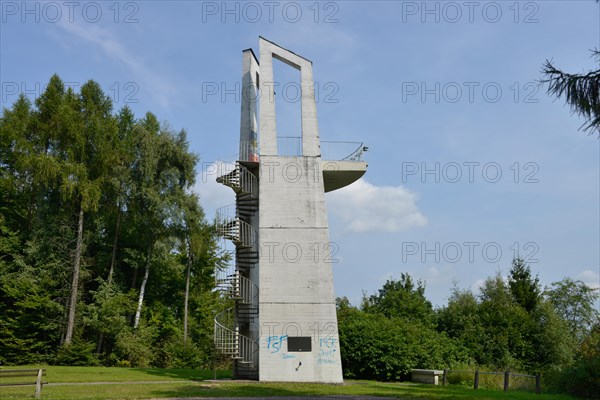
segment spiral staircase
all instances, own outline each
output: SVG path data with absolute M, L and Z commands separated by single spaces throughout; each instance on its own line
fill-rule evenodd
M 217 277 L 217 288 L 234 301 L 234 307 L 216 315 L 214 323 L 214 338 L 217 349 L 232 359 L 235 378 L 258 379 L 258 346 L 257 339 L 252 338 L 250 324 L 258 318 L 258 287 L 250 278 L 250 272 L 258 262 L 258 237 L 256 229 L 252 225 L 252 221 L 258 210 L 258 181 L 252 169 L 255 163 L 244 163 L 237 161 L 232 171 L 217 178 L 217 182 L 233 189 L 236 195 L 236 203 L 218 209 L 216 227 L 218 235 L 232 242 L 235 246 L 235 269 L 221 272 Z

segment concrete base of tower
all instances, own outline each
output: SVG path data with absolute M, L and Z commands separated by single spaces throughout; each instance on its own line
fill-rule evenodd
M 337 328 L 337 322 L 331 317 L 335 315 L 335 305 L 330 303 L 307 303 L 261 303 L 261 310 L 265 315 L 265 319 L 261 324 L 259 381 L 286 382 L 314 382 L 339 384 L 343 383 L 339 342 Z M 272 317 L 272 322 L 267 321 L 268 316 Z

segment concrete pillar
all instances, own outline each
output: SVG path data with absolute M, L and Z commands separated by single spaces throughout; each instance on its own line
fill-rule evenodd
M 260 119 L 259 239 L 261 246 L 259 265 L 259 321 L 260 325 L 259 352 L 259 380 L 264 381 L 293 381 L 342 383 L 342 375 L 333 283 L 333 279 L 323 178 L 320 168 L 320 151 L 312 66 L 310 61 L 261 37 L 260 42 Z M 278 157 L 275 109 L 273 90 L 273 57 L 301 71 L 302 105 L 302 137 L 303 155 L 299 157 Z
M 242 66 L 242 82 L 241 105 L 240 138 L 240 150 L 239 159 L 243 161 L 249 161 L 258 162 L 258 139 L 257 134 L 258 130 L 257 115 L 259 65 L 251 48 L 243 51 Z

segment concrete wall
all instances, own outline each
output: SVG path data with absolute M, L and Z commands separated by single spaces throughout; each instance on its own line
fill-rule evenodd
M 334 293 L 327 217 L 322 173 L 320 169 L 320 147 L 311 62 L 262 38 L 260 42 L 260 124 L 259 239 L 261 246 L 258 275 L 260 299 L 259 316 L 259 380 L 264 381 L 301 381 L 341 383 L 342 377 Z M 272 61 L 274 57 L 301 71 L 302 105 L 302 135 L 303 157 L 281 157 L 277 155 L 277 140 Z M 287 348 L 289 337 L 310 337 L 311 351 L 294 352 Z
M 336 315 L 328 229 L 322 178 L 318 176 L 319 170 L 310 166 L 319 162 L 318 157 L 293 157 L 261 156 L 261 162 L 259 235 L 261 246 L 259 281 L 260 299 L 259 315 L 260 327 L 260 361 L 259 376 L 261 381 L 281 381 L 342 382 L 340 354 Z M 286 338 L 291 336 L 308 336 L 312 338 L 312 352 L 289 352 Z M 289 174 L 289 164 L 294 164 L 292 178 Z M 269 167 L 269 173 L 264 170 L 266 163 Z

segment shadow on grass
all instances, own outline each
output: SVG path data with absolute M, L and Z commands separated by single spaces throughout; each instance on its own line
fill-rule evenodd
M 312 396 L 370 396 L 407 399 L 441 399 L 445 400 L 454 399 L 460 400 L 467 399 L 479 399 L 483 400 L 503 399 L 528 400 L 533 398 L 541 400 L 553 400 L 572 399 L 569 397 L 546 395 L 537 396 L 528 392 L 511 391 L 507 393 L 495 390 L 480 390 L 476 391 L 471 388 L 456 386 L 439 386 L 405 383 L 388 383 L 349 381 L 344 385 L 276 383 L 239 383 L 233 382 L 203 383 L 179 386 L 175 388 L 162 387 L 152 391 L 153 397 L 252 397 L 263 398 L 267 397 Z
M 166 380 L 172 379 L 189 380 L 205 380 L 214 379 L 215 375 L 214 370 L 198 369 L 199 370 L 185 369 L 171 369 L 149 368 L 131 368 L 130 370 L 144 373 L 150 375 L 164 378 Z M 230 370 L 217 370 L 216 375 L 217 379 L 224 379 L 231 378 L 232 374 Z

